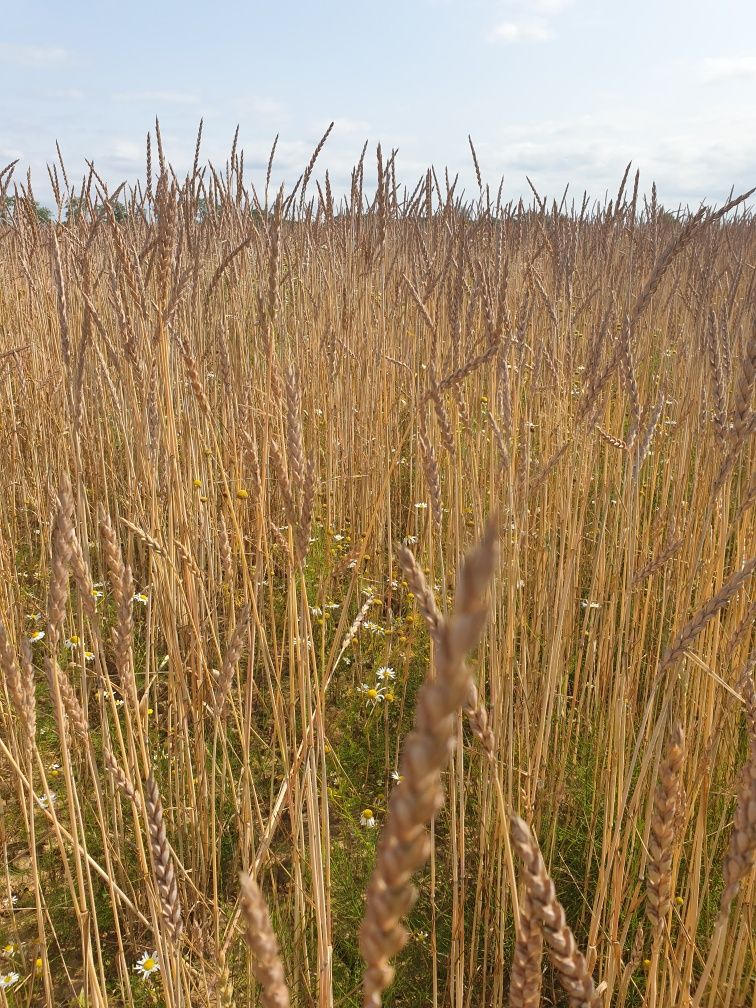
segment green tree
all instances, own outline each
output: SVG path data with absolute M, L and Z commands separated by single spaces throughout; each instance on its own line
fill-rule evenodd
M 35 210 L 38 221 L 41 223 L 47 224 L 51 222 L 53 218 L 52 211 L 47 207 L 41 204 L 37 201 L 35 201 Z
M 114 218 L 117 223 L 124 223 L 127 219 L 128 215 L 128 211 L 125 205 L 119 201 L 111 201 L 110 205 L 113 211 Z
M 65 211 L 65 223 L 70 224 L 75 222 L 83 211 L 83 203 L 80 197 L 73 195 L 67 200 Z
M 17 205 L 16 197 L 12 196 L 4 198 L 0 204 L 0 223 L 11 224 L 15 216 Z M 50 223 L 53 218 L 52 211 L 47 207 L 35 200 L 34 204 L 34 208 L 37 220 L 41 223 L 46 224 Z

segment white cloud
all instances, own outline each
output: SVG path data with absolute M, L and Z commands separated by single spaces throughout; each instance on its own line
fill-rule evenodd
M 251 118 L 257 123 L 272 124 L 277 127 L 290 119 L 290 113 L 284 104 L 276 98 L 264 95 L 236 95 L 229 102 L 223 112 L 226 116 L 230 108 L 236 117 Z
M 67 51 L 60 47 L 44 47 L 10 43 L 0 43 L 0 62 L 6 62 L 20 66 L 29 67 L 39 67 L 59 64 L 66 61 L 68 57 Z
M 495 26 L 489 34 L 489 40 L 496 42 L 515 43 L 533 41 L 545 41 L 551 38 L 553 34 L 548 25 L 541 17 L 527 21 L 510 21 L 502 22 Z
M 198 104 L 198 99 L 196 95 L 188 93 L 165 91 L 141 91 L 137 92 L 121 92 L 113 95 L 113 100 L 121 102 L 139 103 L 184 104 Z
M 742 78 L 756 78 L 756 56 L 745 56 L 732 58 L 708 58 L 703 60 L 701 66 L 702 79 L 706 83 L 711 83 L 723 80 Z
M 681 202 L 696 206 L 700 200 L 723 203 L 732 183 L 738 192 L 750 188 L 756 175 L 756 136 L 749 132 L 750 112 L 738 113 L 731 111 L 726 119 L 717 113 L 680 116 L 672 131 L 664 118 L 645 115 L 627 107 L 612 114 L 583 116 L 570 120 L 537 121 L 501 129 L 497 138 L 478 143 L 480 159 L 487 164 L 492 178 L 503 172 L 506 192 L 526 188 L 520 184 L 528 174 L 542 196 L 558 195 L 569 181 L 572 193 L 579 199 L 585 185 L 592 197 L 614 196 L 628 160 L 632 160 L 631 179 L 638 167 L 641 173 L 640 191 L 649 193 L 652 180 L 658 184 L 661 201 L 671 206 Z
M 334 121 L 334 133 L 356 133 L 362 135 L 367 135 L 370 130 L 370 124 L 364 120 L 351 119 L 342 117 L 337 117 Z
M 506 43 L 541 42 L 554 38 L 552 19 L 571 4 L 574 0 L 509 0 L 507 6 L 512 10 L 509 19 L 499 22 L 488 34 L 489 41 Z
M 144 156 L 144 146 L 129 140 L 118 139 L 113 142 L 113 153 L 119 157 L 137 162 L 140 162 Z
M 574 0 L 527 0 L 527 5 L 537 12 L 544 14 L 553 14 L 558 13 L 571 4 Z

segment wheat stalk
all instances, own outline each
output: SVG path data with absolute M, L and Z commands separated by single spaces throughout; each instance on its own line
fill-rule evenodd
M 495 567 L 497 552 L 497 535 L 494 521 L 490 521 L 481 542 L 467 557 L 460 569 L 455 608 L 452 616 L 439 627 L 435 656 L 434 679 L 426 681 L 418 695 L 413 730 L 405 741 L 400 762 L 401 785 L 392 792 L 385 825 L 378 844 L 375 867 L 368 887 L 365 913 L 360 930 L 360 950 L 366 966 L 363 978 L 363 1005 L 373 1008 L 381 1003 L 381 995 L 391 982 L 394 972 L 388 961 L 406 944 L 408 936 L 401 922 L 414 902 L 415 893 L 410 881 L 413 872 L 428 859 L 429 849 L 427 827 L 443 801 L 440 774 L 448 761 L 456 730 L 456 715 L 463 705 L 470 683 L 470 675 L 465 662 L 465 654 L 475 646 L 482 632 L 487 613 L 485 593 Z

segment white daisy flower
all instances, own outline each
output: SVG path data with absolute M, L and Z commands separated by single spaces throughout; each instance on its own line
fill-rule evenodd
M 41 641 L 45 636 L 45 631 L 37 631 L 29 636 L 29 642 L 34 643 Z
M 386 697 L 382 687 L 372 687 L 365 683 L 361 683 L 357 690 L 363 694 L 368 704 L 372 705 L 374 707 Z
M 333 537 L 334 541 L 339 542 L 343 541 L 344 539 L 344 535 L 339 533 L 337 533 L 333 535 Z
M 395 671 L 393 667 L 383 666 L 376 669 L 376 678 L 381 681 L 392 680 L 395 678 Z
M 403 539 L 403 544 L 406 546 L 415 545 L 418 541 L 418 536 L 408 536 Z
M 419 502 L 415 503 L 414 507 L 419 510 L 423 510 L 428 508 L 428 506 L 427 502 Z
M 376 822 L 372 808 L 367 808 L 362 811 L 360 818 L 360 824 L 368 828 L 373 828 L 376 826 Z
M 137 602 L 143 605 L 147 605 L 149 599 L 147 595 L 143 592 L 139 592 L 133 595 L 132 601 Z
M 84 658 L 85 662 L 90 662 L 94 660 L 95 656 L 93 652 L 84 650 Z
M 309 609 L 311 616 L 319 617 L 323 615 L 323 608 L 316 606 L 310 606 Z
M 2 955 L 8 957 L 12 957 L 18 950 L 18 946 L 13 943 L 10 943 L 5 945 L 2 949 Z
M 45 810 L 55 803 L 57 796 L 56 791 L 50 791 L 49 794 L 42 795 L 37 797 L 37 801 L 40 807 Z
M 20 978 L 18 972 L 12 971 L 7 973 L 0 975 L 0 989 L 6 990 L 17 984 Z
M 396 770 L 391 772 L 391 779 L 398 783 L 403 780 L 403 775 Z
M 137 962 L 133 968 L 138 972 L 143 980 L 147 980 L 152 974 L 160 970 L 160 965 L 157 958 L 157 952 L 153 951 L 151 954 L 145 951 Z
M 372 621 L 365 620 L 362 625 L 363 628 L 369 631 L 374 634 L 385 635 L 385 630 L 379 625 Z

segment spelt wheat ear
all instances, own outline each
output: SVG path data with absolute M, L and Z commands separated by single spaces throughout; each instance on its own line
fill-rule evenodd
M 116 612 L 116 620 L 111 632 L 114 661 L 125 688 L 125 693 L 136 706 L 136 686 L 134 678 L 131 657 L 131 649 L 133 629 L 133 596 L 135 588 L 131 570 L 124 562 L 116 531 L 105 509 L 100 506 L 98 520 L 105 562 L 112 589 Z
M 33 674 L 30 662 L 28 667 L 23 662 L 23 671 L 19 666 L 15 654 L 8 638 L 4 623 L 0 617 L 0 668 L 4 675 L 9 695 L 19 714 L 24 727 L 27 743 L 33 742 L 36 725 L 36 715 Z
M 216 715 L 220 717 L 225 706 L 226 700 L 232 684 L 234 672 L 241 656 L 248 629 L 250 612 L 248 606 L 244 606 L 239 612 L 236 624 L 228 643 L 225 657 L 216 688 L 215 703 Z
M 217 964 L 217 973 L 216 988 L 218 1003 L 218 1008 L 235 1008 L 234 991 L 233 978 L 228 963 L 226 954 L 222 946 L 219 946 L 216 952 Z
M 266 903 L 254 879 L 246 873 L 240 873 L 241 907 L 246 926 L 246 939 L 252 953 L 252 971 L 261 988 L 261 1003 L 264 1008 L 288 1008 L 290 1000 L 277 940 L 272 927 Z
M 378 1008 L 383 993 L 395 976 L 389 960 L 405 945 L 408 935 L 401 922 L 417 896 L 411 882 L 412 874 L 429 858 L 430 846 L 427 828 L 443 802 L 441 772 L 446 767 L 456 734 L 457 717 L 469 693 L 471 679 L 464 656 L 478 643 L 488 611 L 486 596 L 498 554 L 497 522 L 490 520 L 483 538 L 465 560 L 459 572 L 456 605 L 450 620 L 440 619 L 435 629 L 435 678 L 426 680 L 418 695 L 413 730 L 406 739 L 400 761 L 401 784 L 391 792 L 385 826 L 377 846 L 376 863 L 367 891 L 366 907 L 359 938 L 360 951 L 366 966 L 363 976 L 363 1005 L 367 1008 Z
M 471 730 L 479 741 L 490 763 L 494 765 L 496 758 L 495 736 L 489 724 L 489 717 L 485 705 L 479 698 L 478 691 L 475 683 L 471 681 L 463 708 L 466 717 Z
M 141 809 L 141 798 L 127 774 L 118 763 L 114 754 L 110 748 L 105 746 L 103 750 L 103 762 L 106 769 L 113 779 L 120 791 L 133 803 L 137 809 Z
M 724 583 L 718 592 L 704 603 L 694 615 L 677 634 L 666 650 L 660 662 L 659 671 L 663 671 L 680 658 L 691 643 L 703 630 L 706 626 L 737 592 L 746 580 L 750 578 L 756 570 L 756 557 L 752 557 Z
M 436 640 L 442 621 L 441 614 L 436 605 L 432 590 L 428 586 L 423 573 L 411 551 L 403 545 L 398 545 L 397 550 L 397 555 L 410 589 L 414 595 L 416 603 L 428 626 L 431 637 Z
M 655 794 L 649 845 L 650 860 L 647 869 L 646 898 L 646 915 L 655 928 L 661 928 L 666 918 L 671 902 L 671 873 L 673 849 L 675 834 L 675 818 L 680 796 L 680 772 L 684 756 L 684 739 L 682 729 L 678 724 L 673 730 L 666 756 L 660 767 L 659 777 Z
M 756 687 L 750 674 L 744 681 L 742 690 L 745 703 L 749 738 L 749 754 L 741 771 L 737 795 L 736 809 L 724 871 L 725 887 L 720 900 L 720 914 L 726 916 L 743 880 L 753 866 L 756 859 Z
M 178 944 L 182 929 L 182 918 L 172 854 L 167 839 L 162 803 L 158 786 L 154 778 L 150 775 L 145 782 L 146 813 L 149 827 L 150 843 L 153 856 L 155 876 L 161 903 L 161 910 L 169 937 Z
M 551 960 L 554 965 L 561 985 L 567 994 L 571 1008 L 598 1008 L 600 1000 L 583 954 L 579 949 L 573 934 L 567 924 L 564 910 L 556 895 L 555 888 L 547 870 L 537 842 L 525 821 L 516 816 L 511 816 L 510 829 L 512 843 L 523 862 L 525 887 L 535 916 L 541 924 Z
M 65 618 L 69 591 L 69 565 L 75 536 L 72 517 L 74 508 L 71 486 L 68 477 L 64 475 L 61 482 L 52 532 L 51 567 L 47 609 L 47 641 L 51 654 L 55 653 L 61 639 L 62 629 Z
M 519 926 L 515 946 L 510 976 L 509 999 L 509 1008 L 539 1008 L 541 1001 L 543 938 L 543 931 L 526 890 L 520 898 Z

